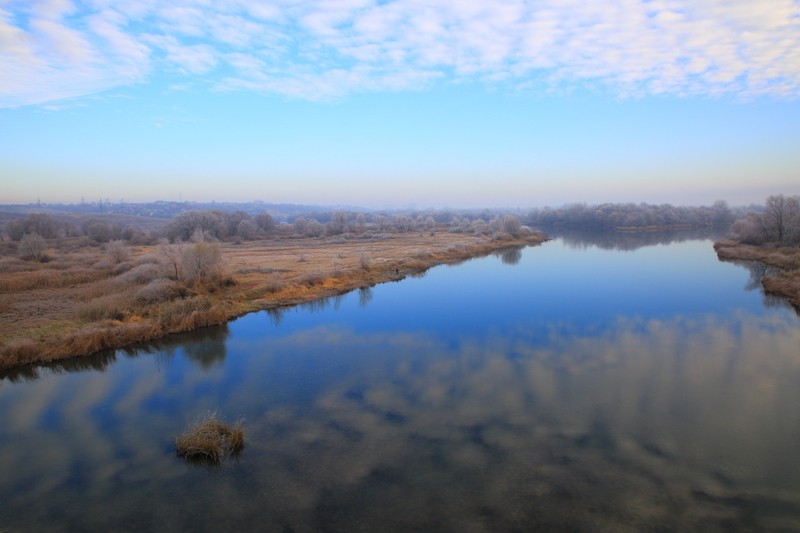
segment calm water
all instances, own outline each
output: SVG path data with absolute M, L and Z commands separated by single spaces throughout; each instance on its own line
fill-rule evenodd
M 7 374 L 0 381 L 0 531 L 231 531 L 383 531 L 400 530 L 487 531 L 800 530 L 800 322 L 794 311 L 755 290 L 759 270 L 717 261 L 709 240 L 685 240 L 662 244 L 655 237 L 607 238 L 599 242 L 566 236 L 543 246 L 434 269 L 429 274 L 280 313 L 255 313 L 234 322 L 136 349 L 35 371 Z M 215 468 L 189 465 L 174 455 L 174 436 L 210 409 L 230 421 L 244 416 L 248 445 L 240 456 Z

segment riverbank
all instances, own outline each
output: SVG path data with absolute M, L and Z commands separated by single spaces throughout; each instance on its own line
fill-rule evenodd
M 771 245 L 765 245 L 759 246 L 743 244 L 732 240 L 715 241 L 714 248 L 719 259 L 725 261 L 757 261 L 777 270 L 774 274 L 766 275 L 761 282 L 765 293 L 781 297 L 787 299 L 799 314 L 800 312 L 800 247 L 782 247 Z
M 398 233 L 351 239 L 338 237 L 312 238 L 289 238 L 220 245 L 225 276 L 222 283 L 186 285 L 165 280 L 161 291 L 149 295 L 146 274 L 150 264 L 154 270 L 163 261 L 156 246 L 135 247 L 128 265 L 101 265 L 102 261 L 84 250 L 62 254 L 46 265 L 8 264 L 0 288 L 0 369 L 54 361 L 124 347 L 170 334 L 227 322 L 246 313 L 295 305 L 422 273 L 437 265 L 456 263 L 515 247 L 537 245 L 547 240 L 545 234 L 528 232 L 519 237 L 491 238 L 469 234 L 442 232 Z

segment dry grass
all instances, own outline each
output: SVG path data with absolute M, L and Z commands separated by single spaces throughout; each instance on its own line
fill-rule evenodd
M 224 282 L 213 284 L 196 283 L 190 286 L 162 278 L 150 279 L 157 271 L 161 257 L 157 246 L 140 246 L 132 250 L 131 260 L 111 266 L 100 249 L 86 247 L 78 252 L 62 253 L 48 264 L 24 262 L 12 257 L 0 259 L 0 369 L 79 356 L 106 349 L 119 348 L 172 333 L 223 323 L 248 312 L 295 305 L 342 294 L 360 288 L 419 274 L 438 264 L 450 264 L 496 251 L 500 243 L 481 236 L 440 232 L 433 236 L 414 233 L 377 235 L 368 241 L 318 238 L 279 238 L 237 245 L 227 244 L 221 246 Z M 514 244 L 538 244 L 544 236 L 533 236 Z
M 51 268 L 32 271 L 24 271 L 2 276 L 0 280 L 0 292 L 14 292 L 45 288 L 55 289 L 73 285 L 94 282 L 108 277 L 108 273 L 95 271 L 88 269 L 82 269 L 66 271 Z
M 159 265 L 150 263 L 146 263 L 134 267 L 118 276 L 113 279 L 114 283 L 119 286 L 128 285 L 140 285 L 148 283 L 164 276 L 165 272 L 163 268 Z
M 126 310 L 129 305 L 129 300 L 123 293 L 111 293 L 99 297 L 78 305 L 76 312 L 76 317 L 85 322 L 93 322 L 106 319 L 117 320 L 122 320 L 126 314 Z
M 779 247 L 768 245 L 761 246 L 741 244 L 731 239 L 715 242 L 714 247 L 720 260 L 729 261 L 757 261 L 780 270 L 779 274 L 767 276 L 762 280 L 762 285 L 766 293 L 786 298 L 800 314 L 800 247 Z
M 187 460 L 213 464 L 217 464 L 226 456 L 234 456 L 241 452 L 245 445 L 244 430 L 241 419 L 233 427 L 217 419 L 216 413 L 210 411 L 198 422 L 177 437 L 175 442 L 177 454 Z

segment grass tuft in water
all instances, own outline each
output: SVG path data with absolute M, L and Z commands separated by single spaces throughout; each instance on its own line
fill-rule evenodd
M 226 455 L 236 456 L 245 446 L 244 431 L 241 419 L 234 425 L 227 424 L 217 419 L 216 412 L 209 412 L 197 423 L 176 437 L 176 450 L 178 455 L 191 462 L 218 464 Z

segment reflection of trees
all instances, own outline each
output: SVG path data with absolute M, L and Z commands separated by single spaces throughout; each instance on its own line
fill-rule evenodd
M 279 326 L 282 321 L 287 308 L 283 307 L 279 308 L 266 309 L 266 313 L 270 320 L 275 326 Z
M 520 261 L 522 257 L 522 247 L 515 247 L 509 249 L 503 250 L 495 253 L 496 256 L 500 257 L 502 263 L 509 265 L 517 265 Z
M 777 274 L 780 270 L 757 261 L 733 261 L 731 262 L 746 269 L 750 276 L 745 288 L 746 290 L 750 291 L 763 288 L 762 282 L 766 276 Z
M 371 287 L 363 287 L 359 289 L 359 305 L 362 307 L 366 307 L 373 298 L 373 291 Z
M 90 371 L 104 371 L 121 356 L 131 358 L 146 354 L 155 354 L 157 358 L 169 360 L 174 356 L 178 348 L 185 347 L 187 358 L 199 363 L 204 369 L 225 360 L 225 343 L 228 332 L 227 325 L 200 328 L 192 331 L 171 334 L 161 338 L 137 343 L 117 350 L 107 350 L 92 355 L 77 357 L 36 365 L 14 368 L 0 373 L 0 381 L 6 379 L 13 382 L 39 379 L 45 373 L 57 374 Z
M 227 353 L 226 342 L 228 334 L 228 329 L 226 325 L 212 327 L 201 328 L 192 332 L 191 338 L 186 340 L 183 344 L 184 353 L 189 360 L 194 362 L 204 369 L 208 369 L 224 362 Z
M 0 381 L 6 379 L 12 382 L 35 380 L 40 378 L 43 371 L 55 374 L 88 371 L 105 371 L 106 368 L 117 360 L 117 352 L 113 350 L 107 350 L 93 355 L 66 359 L 37 365 L 30 365 L 22 367 L 9 369 L 0 373 Z M 137 353 L 128 353 L 129 356 L 135 356 Z
M 786 298 L 770 294 L 765 291 L 763 283 L 765 277 L 777 275 L 781 272 L 778 268 L 770 266 L 758 261 L 746 261 L 737 260 L 728 262 L 744 268 L 749 272 L 749 279 L 744 288 L 749 291 L 760 290 L 762 297 L 762 302 L 765 307 L 779 309 L 792 309 L 792 306 Z
M 327 308 L 331 302 L 331 298 L 321 298 L 302 303 L 297 306 L 299 309 L 313 313 L 321 312 Z
M 664 231 L 629 231 L 601 230 L 597 231 L 585 230 L 560 230 L 551 231 L 550 236 L 559 238 L 569 247 L 579 249 L 585 249 L 593 246 L 602 249 L 632 251 L 643 247 L 695 240 L 713 239 L 722 237 L 718 230 L 702 229 L 695 229 Z

